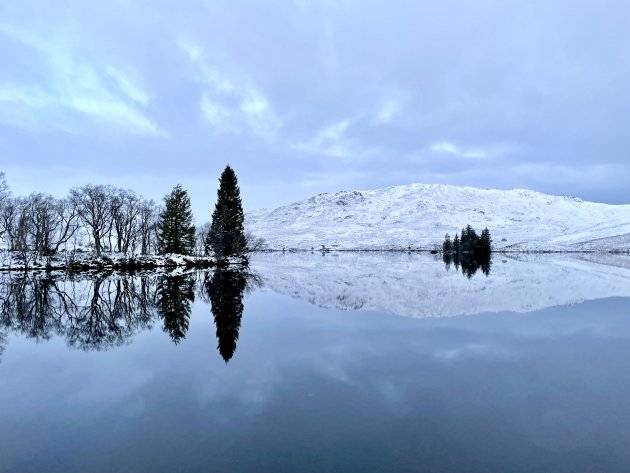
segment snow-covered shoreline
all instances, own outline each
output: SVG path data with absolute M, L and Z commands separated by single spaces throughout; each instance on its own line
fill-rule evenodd
M 421 248 L 402 248 L 396 247 L 386 248 L 340 248 L 314 248 L 310 249 L 302 248 L 284 248 L 280 249 L 274 248 L 268 248 L 264 250 L 260 250 L 254 253 L 376 253 L 410 253 L 441 254 L 441 250 L 437 249 Z M 538 254 L 550 254 L 585 255 L 589 254 L 602 255 L 606 254 L 613 255 L 630 255 L 630 249 L 575 249 L 577 250 L 561 249 L 507 249 L 495 249 L 491 253 L 499 255 Z
M 130 256 L 120 253 L 104 253 L 99 256 L 92 252 L 60 253 L 53 256 L 40 256 L 32 252 L 20 252 L 0 250 L 0 271 L 25 271 L 29 270 L 50 271 L 137 270 L 149 270 L 163 268 L 194 268 L 201 269 L 243 264 L 244 258 L 232 258 L 222 259 L 211 256 L 194 256 L 173 254 L 159 255 L 134 255 Z

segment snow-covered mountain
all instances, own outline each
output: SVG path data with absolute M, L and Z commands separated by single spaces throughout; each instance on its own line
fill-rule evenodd
M 260 210 L 246 215 L 246 228 L 255 235 L 264 239 L 270 249 L 321 249 L 322 245 L 330 249 L 431 249 L 440 244 L 446 233 L 453 235 L 468 223 L 478 230 L 489 227 L 496 249 L 517 250 L 628 250 L 630 246 L 630 205 L 612 205 L 588 202 L 572 197 L 549 195 L 528 190 L 492 190 L 446 185 L 411 184 L 370 191 L 348 191 L 320 194 L 311 198 L 272 210 Z
M 577 304 L 586 301 L 615 297 L 630 297 L 630 257 L 623 255 L 495 255 L 489 277 L 479 271 L 469 280 L 453 266 L 447 271 L 440 257 L 426 254 L 386 253 L 317 253 L 257 253 L 252 260 L 252 268 L 261 278 L 264 288 L 326 308 L 375 311 L 414 317 L 446 317 L 494 312 L 507 312 L 527 313 L 551 307 Z

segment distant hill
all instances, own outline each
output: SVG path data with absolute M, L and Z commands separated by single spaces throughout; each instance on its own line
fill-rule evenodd
M 464 226 L 470 224 L 479 231 L 486 227 L 490 228 L 495 249 L 522 251 L 605 251 L 630 249 L 630 205 L 613 205 L 588 202 L 573 197 L 549 195 L 528 190 L 492 190 L 446 185 L 411 184 L 370 191 L 348 191 L 322 194 L 272 210 L 260 210 L 246 215 L 246 228 L 258 237 L 262 237 L 270 249 L 321 249 L 322 245 L 330 249 L 374 250 L 379 249 L 432 249 L 440 245 L 446 232 L 452 236 Z

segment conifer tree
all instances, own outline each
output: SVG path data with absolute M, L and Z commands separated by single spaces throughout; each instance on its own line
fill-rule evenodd
M 458 234 L 456 232 L 453 242 L 453 253 L 457 256 L 459 256 L 461 249 L 460 239 Z
M 190 204 L 190 200 L 186 191 L 178 184 L 169 195 L 165 196 L 164 201 L 164 208 L 160 214 L 157 227 L 158 237 L 158 246 L 160 254 L 173 253 L 187 255 L 192 254 L 194 249 L 195 230 Z
M 485 228 L 482 232 L 479 242 L 480 250 L 480 254 L 485 257 L 490 255 L 491 251 L 491 246 L 492 240 L 488 228 Z
M 211 227 L 206 240 L 206 253 L 213 251 L 215 255 L 221 257 L 242 256 L 246 251 L 246 239 L 244 233 L 244 217 L 237 178 L 233 169 L 228 164 L 219 179 L 220 184 L 217 194 L 217 201 L 212 217 Z

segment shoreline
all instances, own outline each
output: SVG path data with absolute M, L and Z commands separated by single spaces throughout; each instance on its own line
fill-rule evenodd
M 82 272 L 103 271 L 140 271 L 181 268 L 188 269 L 205 269 L 226 268 L 230 266 L 244 265 L 248 258 L 220 258 L 205 256 L 195 256 L 171 254 L 163 255 L 145 255 L 127 256 L 120 254 L 103 254 L 99 257 L 90 253 L 77 253 L 71 258 L 65 258 L 58 255 L 50 257 L 38 257 L 32 253 L 27 253 L 28 264 L 23 262 L 24 253 L 12 252 L 5 250 L 0 250 L 0 272 L 15 272 L 42 271 L 46 272 L 61 271 L 78 273 Z
M 25 255 L 0 249 L 0 273 L 36 271 L 44 272 L 61 271 L 78 273 L 82 272 L 105 271 L 144 271 L 181 268 L 188 269 L 207 269 L 226 268 L 230 266 L 240 266 L 247 263 L 248 257 L 236 258 L 218 259 L 214 257 L 181 255 L 172 254 L 164 255 L 138 255 L 129 257 L 117 254 L 104 254 L 99 257 L 89 253 L 78 253 L 72 258 L 65 259 L 58 256 L 50 257 L 37 257 L 33 254 L 28 254 L 29 263 L 25 265 L 20 259 Z M 255 251 L 249 254 L 290 253 L 332 254 L 336 253 L 391 254 L 430 254 L 436 256 L 441 256 L 443 251 L 426 249 L 334 249 L 330 248 L 320 249 L 296 249 L 268 249 Z M 630 250 L 514 250 L 501 249 L 492 251 L 492 255 L 591 255 L 630 256 Z
M 344 249 L 336 248 L 314 249 L 288 248 L 286 249 L 271 249 L 259 250 L 253 253 L 350 253 L 415 253 L 442 254 L 442 250 L 422 249 L 404 249 L 400 248 L 388 249 Z M 492 250 L 492 254 L 591 254 L 614 255 L 630 255 L 630 249 L 622 250 L 615 249 L 605 250 L 530 250 L 505 249 L 500 249 L 496 250 Z

